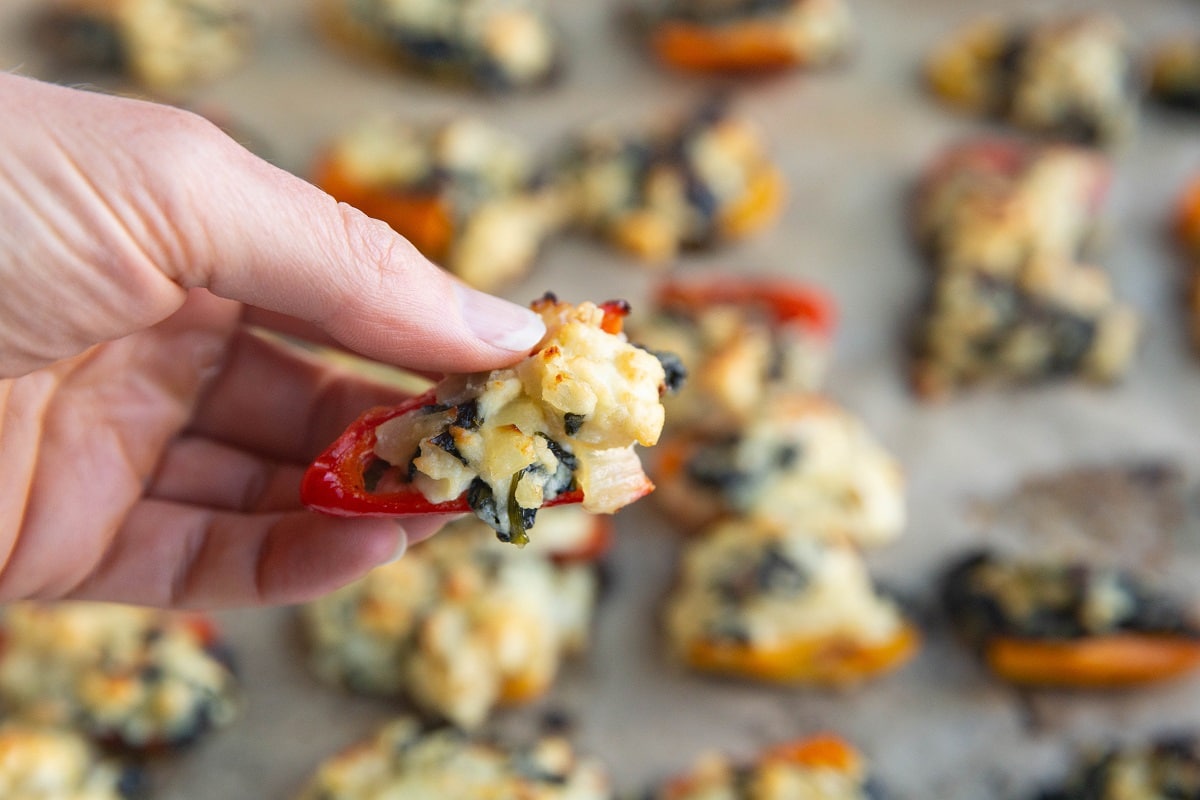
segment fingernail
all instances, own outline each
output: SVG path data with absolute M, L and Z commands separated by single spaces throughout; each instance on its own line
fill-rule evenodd
M 390 557 L 383 563 L 388 564 L 393 563 L 399 560 L 405 555 L 408 545 L 408 533 L 402 525 L 397 524 L 398 534 L 396 548 Z
M 469 329 L 477 337 L 497 347 L 513 351 L 528 351 L 537 344 L 545 333 L 545 327 L 540 317 L 531 310 L 494 296 L 457 284 L 455 288 L 463 317 Z

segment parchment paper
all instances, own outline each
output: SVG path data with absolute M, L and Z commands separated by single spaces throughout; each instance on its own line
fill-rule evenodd
M 942 33 L 998 5 L 984 0 L 851 0 L 862 34 L 853 59 L 832 71 L 752 81 L 736 94 L 738 106 L 767 130 L 792 190 L 781 224 L 746 244 L 682 260 L 677 269 L 694 275 L 711 270 L 787 273 L 816 281 L 832 290 L 843 312 L 829 392 L 865 419 L 908 469 L 911 524 L 901 541 L 869 556 L 875 574 L 907 602 L 928 630 L 922 654 L 904 670 L 855 691 L 840 693 L 771 689 L 697 678 L 668 661 L 656 629 L 658 605 L 674 569 L 677 541 L 649 501 L 619 514 L 612 589 L 599 614 L 591 655 L 570 665 L 545 703 L 500 715 L 497 728 L 530 731 L 545 708 L 566 711 L 579 747 L 606 760 L 622 790 L 634 790 L 688 765 L 704 749 L 717 748 L 745 756 L 778 739 L 829 728 L 847 735 L 867 753 L 897 798 L 1016 798 L 1062 770 L 1074 744 L 1200 724 L 1200 677 L 1158 687 L 1116 694 L 1019 693 L 992 680 L 949 638 L 933 606 L 932 583 L 942 565 L 963 547 L 998 536 L 996 514 L 977 514 L 980 501 L 996 511 L 1023 478 L 1075 465 L 1160 457 L 1181 464 L 1189 480 L 1200 471 L 1200 363 L 1186 351 L 1177 296 L 1178 265 L 1164 234 L 1166 216 L 1186 177 L 1200 172 L 1200 121 L 1148 109 L 1134 142 L 1118 153 L 1108 235 L 1097 259 L 1113 271 L 1120 293 L 1146 314 L 1146 342 L 1126 382 L 1107 391 L 1075 386 L 970 394 L 936 406 L 918 405 L 905 387 L 902 336 L 926 276 L 904 230 L 903 202 L 911 179 L 940 145 L 988 125 L 946 111 L 923 94 L 915 75 L 922 54 Z M 633 126 L 686 106 L 715 84 L 657 70 L 614 22 L 615 3 L 561 0 L 553 5 L 570 43 L 570 66 L 560 85 L 543 93 L 496 98 L 429 84 L 355 60 L 325 45 L 311 28 L 308 3 L 267 0 L 254 4 L 260 34 L 253 56 L 239 72 L 196 93 L 193 100 L 225 109 L 267 141 L 278 164 L 303 174 L 320 144 L 364 113 L 390 107 L 416 118 L 475 113 L 550 148 L 577 125 L 602 119 Z M 239 721 L 192 750 L 154 767 L 155 795 L 170 800 L 289 798 L 321 758 L 363 736 L 404 706 L 346 696 L 314 682 L 304 668 L 290 609 L 222 613 L 241 665 L 246 707 Z M 656 275 L 595 243 L 571 239 L 552 243 L 534 273 L 504 294 L 523 303 L 550 288 L 569 300 L 627 298 L 637 308 Z M 1014 12 L 1107 7 L 1125 18 L 1141 47 L 1172 31 L 1200 31 L 1200 4 L 1186 0 L 1154 0 L 1060 3 L 1026 0 L 1001 4 Z M 34 0 L 5 0 L 0 6 L 0 67 L 54 78 L 44 57 L 30 46 L 23 25 Z M 1169 556 L 1146 566 L 1200 594 L 1200 552 L 1193 527 L 1169 540 Z M 1144 526 L 1131 525 L 1130 537 L 1149 535 Z

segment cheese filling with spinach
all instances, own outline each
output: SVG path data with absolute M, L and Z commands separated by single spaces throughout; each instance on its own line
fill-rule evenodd
M 326 16 L 351 43 L 366 43 L 419 72 L 462 80 L 486 89 L 499 90 L 526 88 L 546 83 L 557 71 L 561 58 L 558 33 L 546 15 L 543 3 L 531 0 L 324 0 Z
M 729 642 L 773 652 L 797 641 L 844 639 L 863 646 L 881 645 L 894 639 L 906 624 L 896 605 L 876 592 L 861 557 L 848 545 L 823 541 L 794 524 L 786 528 L 759 521 L 734 518 L 719 524 L 686 548 L 678 585 L 665 612 L 668 633 L 678 652 L 687 653 L 696 642 Z
M 211 730 L 231 722 L 239 708 L 235 678 L 209 634 L 190 618 L 139 607 L 92 603 L 19 603 L 4 608 L 0 623 L 4 644 L 0 651 L 0 701 L 13 717 L 75 728 L 102 742 L 119 744 L 133 749 L 185 745 Z
M 147 87 L 160 90 L 172 90 L 217 77 L 239 64 L 250 43 L 249 16 L 243 3 L 236 0 L 52 0 L 43 13 L 39 31 L 45 43 L 60 60 L 71 64 L 126 73 Z
M 1112 280 L 1104 269 L 1077 261 L 1097 223 L 1099 202 L 1108 181 L 1109 168 L 1099 156 L 1069 146 L 1037 148 L 983 140 L 954 148 L 932 166 L 917 195 L 916 233 L 931 256 L 934 275 L 915 332 L 913 382 L 918 393 L 930 397 L 942 396 L 956 387 L 977 383 L 1026 383 L 1066 376 L 1083 377 L 1098 383 L 1113 382 L 1125 372 L 1136 350 L 1140 325 L 1135 311 L 1115 297 Z
M 402 718 L 383 727 L 373 738 L 323 763 L 296 800 L 381 800 L 385 798 L 452 798 L 456 800 L 611 800 L 613 794 L 605 770 L 595 761 L 579 756 L 564 738 L 549 735 L 524 746 L 507 746 L 478 740 L 448 727 L 425 732 L 412 718 Z
M 589 301 L 573 306 L 548 294 L 532 305 L 546 323 L 547 333 L 531 355 L 512 367 L 448 379 L 437 387 L 437 404 L 392 419 L 377 428 L 375 487 L 379 490 L 409 484 L 434 504 L 454 500 L 464 495 L 475 514 L 495 530 L 500 540 L 523 544 L 541 506 L 571 488 L 582 490 L 584 510 L 609 514 L 644 494 L 649 486 L 634 447 L 656 444 L 666 417 L 659 396 L 668 389 L 664 367 L 657 356 L 630 343 L 624 334 L 604 331 L 605 309 Z
M 1194 735 L 1162 736 L 1144 744 L 1130 744 L 1097 749 L 1081 757 L 1076 768 L 1061 788 L 1046 791 L 1038 796 L 1038 800 L 1166 800 L 1170 798 L 1190 798 L 1200 796 L 1200 740 Z
M 1005 559 L 990 553 L 976 553 L 964 558 L 947 572 L 942 589 L 943 603 L 961 636 L 978 647 L 997 637 L 1066 640 L 1130 632 L 1179 635 L 1200 639 L 1200 628 L 1193 614 L 1181 600 L 1156 589 L 1134 575 L 1120 570 L 1070 562 Z
M 529 151 L 520 140 L 477 119 L 463 118 L 434 125 L 413 124 L 391 117 L 367 119 L 335 140 L 329 152 L 329 167 L 348 183 L 401 197 L 422 198 L 438 203 L 449 217 L 450 239 L 444 252 L 424 253 L 477 288 L 491 289 L 513 280 L 529 269 L 546 237 L 559 227 L 563 220 L 562 201 L 540 173 Z
M 304 606 L 303 617 L 310 646 L 310 664 L 319 677 L 354 691 L 384 695 L 407 694 L 417 705 L 465 729 L 479 727 L 494 706 L 530 700 L 549 688 L 563 658 L 586 648 L 596 592 L 595 570 L 585 565 L 557 565 L 540 549 L 560 528 L 567 538 L 579 528 L 578 517 L 588 516 L 574 507 L 547 509 L 535 543 L 523 553 L 482 534 L 487 528 L 474 518 L 455 522 L 434 537 L 412 547 L 402 560 L 375 569 L 362 579 Z
M 957 33 L 935 51 L 927 65 L 927 74 L 934 91 L 944 100 L 969 110 L 995 115 L 1025 129 L 1084 144 L 1110 144 L 1129 137 L 1137 117 L 1138 86 L 1126 30 L 1116 17 L 1095 13 L 1063 16 L 1028 25 L 1010 24 L 992 18 L 972 25 Z
M 699 438 L 690 449 L 678 479 L 662 479 L 662 500 L 680 507 L 680 514 L 711 518 L 732 514 L 784 525 L 799 523 L 809 536 L 876 546 L 892 540 L 901 533 L 906 519 L 905 482 L 899 462 L 879 444 L 859 419 L 824 399 L 810 395 L 780 395 L 760 409 L 756 418 L 734 434 Z
M 91 742 L 79 734 L 65 729 L 41 726 L 11 720 L 0 724 L 0 796 L 17 800 L 129 800 L 143 783 L 139 772 L 102 756 Z
M 1081 255 L 1099 224 L 1099 203 L 1109 180 L 1110 169 L 1105 158 L 1071 146 L 1027 147 L 1013 143 L 982 140 L 952 147 L 933 164 L 918 190 L 914 215 L 917 238 L 931 256 L 936 270 L 979 269 L 1011 274 L 1031 259 L 1074 260 Z
M 784 191 L 780 175 L 769 158 L 761 136 L 753 125 L 733 115 L 723 102 L 707 104 L 683 120 L 651 134 L 626 136 L 597 128 L 578 137 L 562 160 L 561 179 L 577 225 L 605 237 L 621 248 L 651 263 L 670 260 L 682 249 L 698 249 L 753 233 L 775 217 Z

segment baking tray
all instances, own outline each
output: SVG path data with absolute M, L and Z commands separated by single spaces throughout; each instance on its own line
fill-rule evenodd
M 691 275 L 717 270 L 794 275 L 821 284 L 834 294 L 843 312 L 828 392 L 864 419 L 904 463 L 909 479 L 910 523 L 903 539 L 869 556 L 873 572 L 926 622 L 927 640 L 917 659 L 897 673 L 854 691 L 822 692 L 765 688 L 692 676 L 669 661 L 655 625 L 663 591 L 673 575 L 678 543 L 650 501 L 622 511 L 611 565 L 612 589 L 600 611 L 590 654 L 570 665 L 546 701 L 498 716 L 497 729 L 531 731 L 547 709 L 566 713 L 578 746 L 608 762 L 620 790 L 632 791 L 687 766 L 703 750 L 718 749 L 748 757 L 766 743 L 825 728 L 843 733 L 864 749 L 896 798 L 1015 798 L 1062 770 L 1075 744 L 1200 724 L 1200 678 L 1115 694 L 1017 692 L 990 679 L 949 639 L 932 606 L 932 581 L 947 558 L 975 542 L 1015 535 L 1031 546 L 1076 548 L 1089 532 L 1029 531 L 1010 496 L 1024 479 L 1077 465 L 1161 458 L 1179 465 L 1187 483 L 1200 473 L 1200 365 L 1187 350 L 1178 302 L 1178 264 L 1163 231 L 1169 210 L 1186 177 L 1200 172 L 1200 121 L 1148 109 L 1135 139 L 1116 155 L 1116 178 L 1099 262 L 1111 269 L 1120 294 L 1142 311 L 1147 322 L 1143 348 L 1125 383 L 1104 391 L 1075 385 L 969 394 L 935 406 L 918 404 L 905 387 L 903 337 L 927 276 L 904 230 L 904 201 L 912 179 L 939 146 L 988 126 L 937 107 L 920 89 L 916 70 L 927 47 L 959 23 L 997 8 L 985 0 L 851 0 L 862 34 L 853 57 L 843 67 L 740 83 L 735 104 L 769 133 L 792 195 L 781 222 L 759 238 L 709 254 L 686 256 L 675 269 Z M 545 92 L 496 98 L 429 84 L 359 61 L 327 46 L 312 29 L 309 3 L 263 0 L 253 5 L 259 34 L 253 56 L 240 71 L 192 95 L 193 103 L 225 111 L 264 139 L 276 163 L 303 175 L 320 144 L 362 115 L 386 108 L 420 120 L 470 112 L 514 131 L 537 146 L 554 147 L 572 128 L 599 120 L 633 127 L 687 105 L 723 85 L 654 68 L 617 23 L 615 3 L 552 3 L 571 47 L 563 81 Z M 156 797 L 175 799 L 289 798 L 319 759 L 363 736 L 404 706 L 343 695 L 316 682 L 305 671 L 291 608 L 221 613 L 238 658 L 245 691 L 245 712 L 233 726 L 152 769 Z M 640 307 L 657 274 L 593 243 L 572 238 L 551 243 L 535 271 L 503 294 L 522 303 L 550 289 L 571 300 L 623 297 Z M 1025 0 L 1004 4 L 1013 13 L 1107 7 L 1125 18 L 1140 46 L 1180 30 L 1200 30 L 1200 5 L 1190 0 L 1055 3 Z M 1200 534 L 1186 524 L 1168 534 L 1131 522 L 1128 541 L 1154 544 L 1125 549 L 1126 559 L 1195 590 Z M 0 7 L 0 68 L 57 78 L 26 36 L 25 22 L 35 0 L 6 0 Z

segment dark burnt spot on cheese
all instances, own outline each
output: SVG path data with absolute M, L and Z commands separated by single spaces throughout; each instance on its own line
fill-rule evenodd
M 681 358 L 676 354 L 672 352 L 653 349 L 637 343 L 632 343 L 637 347 L 655 356 L 663 367 L 665 377 L 664 388 L 665 393 L 676 394 L 682 389 L 686 382 L 688 375 L 688 371 Z

